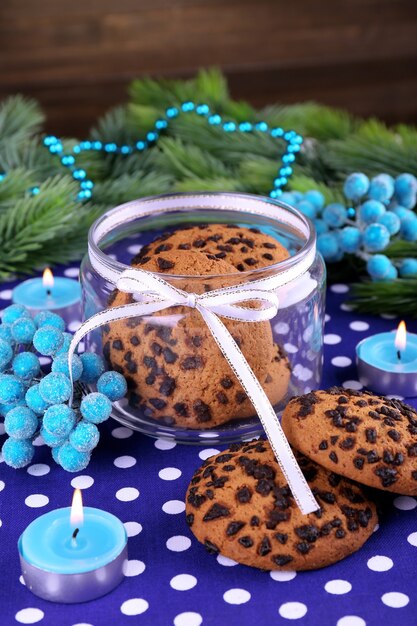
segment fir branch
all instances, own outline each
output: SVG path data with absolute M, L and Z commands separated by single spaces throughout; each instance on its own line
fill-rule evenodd
M 267 107 L 260 111 L 261 118 L 271 125 L 276 126 L 280 126 L 286 129 L 294 129 L 303 135 L 313 137 L 324 142 L 330 139 L 343 139 L 353 132 L 356 122 L 352 116 L 345 111 L 329 107 L 313 102 L 305 102 L 305 103 L 289 105 L 276 105 Z
M 196 178 L 189 178 L 179 181 L 174 184 L 174 191 L 181 192 L 215 191 L 223 192 L 242 191 L 246 191 L 240 179 L 219 177 L 211 179 L 206 178 L 202 179 Z
M 406 279 L 397 279 L 391 282 L 365 282 L 352 285 L 351 294 L 352 298 L 349 304 L 359 311 L 372 314 L 378 315 L 382 313 L 406 316 L 417 318 L 417 278 L 408 278 Z
M 417 242 L 410 242 L 402 240 L 395 240 L 390 243 L 388 247 L 384 250 L 384 254 L 391 258 L 396 259 L 407 258 L 411 257 L 413 258 L 417 258 Z M 417 292 L 416 297 L 417 299 Z
M 17 95 L 5 99 L 0 105 L 0 153 L 12 152 L 20 145 L 32 137 L 39 129 L 44 120 L 44 116 L 40 109 L 38 104 L 33 100 Z
M 172 180 L 170 176 L 156 171 L 145 174 L 139 171 L 134 174 L 124 174 L 115 179 L 109 179 L 103 182 L 97 183 L 94 190 L 94 202 L 107 207 L 111 207 L 143 196 L 156 195 L 166 192 L 171 188 Z
M 183 178 L 206 178 L 211 179 L 217 177 L 227 177 L 231 172 L 221 160 L 209 154 L 199 147 L 194 145 L 186 144 L 179 139 L 175 139 L 166 137 L 160 140 L 158 146 L 160 151 L 157 156 L 155 165 L 163 172 L 167 173 L 174 178 L 182 179 Z
M 345 203 L 345 200 L 341 186 L 337 185 L 329 186 L 322 182 L 318 182 L 313 178 L 300 174 L 296 174 L 291 177 L 288 186 L 289 190 L 296 190 L 302 193 L 306 193 L 308 190 L 315 189 L 321 192 L 325 198 L 326 204 L 334 202 L 338 202 Z
M 27 193 L 28 189 L 35 184 L 37 179 L 33 171 L 22 168 L 18 168 L 13 170 L 8 171 L 6 177 L 1 181 L 0 188 L 0 214 L 8 209 L 12 205 L 15 203 L 17 198 Z

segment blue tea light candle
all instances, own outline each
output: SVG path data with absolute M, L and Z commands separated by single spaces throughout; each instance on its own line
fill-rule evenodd
M 380 333 L 369 337 L 356 344 L 356 358 L 360 383 L 372 390 L 383 395 L 396 395 L 404 397 L 417 397 L 417 335 L 406 332 L 405 323 L 401 322 L 395 335 L 393 332 Z
M 66 603 L 76 603 L 88 601 L 107 594 L 124 579 L 124 565 L 127 560 L 127 534 L 121 521 L 113 515 L 103 510 L 87 507 L 83 509 L 80 490 L 75 490 L 72 507 L 57 509 L 40 516 L 29 525 L 19 538 L 18 546 L 23 577 L 27 586 L 35 595 L 50 601 Z
M 68 323 L 73 320 L 80 318 L 81 287 L 78 281 L 69 278 L 61 277 L 54 277 L 50 269 L 46 268 L 42 278 L 37 278 L 29 279 L 19 284 L 13 291 L 12 299 L 14 303 L 24 305 L 34 315 L 42 310 L 50 310 L 62 316 Z

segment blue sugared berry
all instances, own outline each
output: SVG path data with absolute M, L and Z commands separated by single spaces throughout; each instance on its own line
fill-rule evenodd
M 290 206 L 294 206 L 296 203 L 294 195 L 292 192 L 284 192 L 280 195 L 279 200 L 281 201 L 290 205 Z
M 18 401 L 10 404 L 0 404 L 0 416 L 1 416 L 5 417 L 9 411 L 10 411 L 18 406 L 26 406 L 26 402 L 23 398 Z
M 69 378 L 68 353 L 63 353 L 53 359 L 52 368 L 52 372 L 60 372 L 64 374 Z M 74 382 L 79 380 L 82 374 L 83 368 L 82 362 L 79 356 L 74 354 L 72 358 L 72 374 Z
M 395 212 L 391 211 L 386 211 L 377 221 L 385 226 L 390 234 L 390 235 L 394 235 L 398 233 L 400 229 L 400 224 L 401 224 L 399 216 Z
M 13 351 L 9 343 L 2 339 L 0 339 L 0 371 L 4 370 L 13 358 Z
M 417 276 L 417 259 L 413 258 L 404 258 L 401 262 L 399 269 L 400 276 L 405 278 L 411 276 Z
M 13 360 L 12 365 L 13 371 L 16 376 L 22 379 L 26 380 L 30 380 L 34 377 L 38 375 L 40 371 L 40 363 L 38 357 L 34 353 L 30 352 L 21 352 L 16 355 Z
M 360 219 L 363 223 L 368 224 L 374 223 L 379 221 L 382 215 L 385 213 L 386 209 L 384 205 L 380 202 L 376 200 L 368 200 L 359 207 L 359 215 Z
M 412 213 L 413 212 L 401 205 L 394 205 L 394 203 L 391 203 L 390 208 L 391 211 L 393 212 L 402 220 L 406 218 L 410 215 L 412 215 Z
M 4 424 L 6 433 L 12 438 L 21 440 L 28 439 L 34 435 L 38 428 L 38 419 L 34 412 L 30 408 L 23 406 L 19 406 L 9 411 L 5 417 L 5 421 Z
M 361 244 L 362 239 L 362 235 L 361 231 L 357 228 L 353 226 L 347 226 L 340 231 L 339 238 L 339 244 L 343 252 L 353 254 L 357 252 Z
M 40 328 L 46 325 L 55 327 L 59 330 L 64 331 L 65 329 L 65 323 L 63 319 L 57 314 L 50 311 L 41 311 L 35 316 L 34 321 L 37 327 Z
M 60 349 L 55 353 L 55 357 L 60 355 L 64 353 L 68 353 L 69 349 L 73 336 L 71 333 L 65 332 L 63 334 L 63 343 Z
M 80 452 L 89 452 L 98 445 L 100 435 L 97 427 L 95 424 L 82 420 L 70 434 L 69 441 L 76 450 Z
M 51 447 L 51 453 L 54 460 L 58 465 L 59 463 L 59 452 L 61 448 L 61 445 L 59 445 Z
M 412 194 L 417 192 L 417 180 L 415 176 L 409 173 L 403 173 L 396 177 L 394 185 L 396 198 L 400 199 L 404 196 L 408 196 Z
M 18 319 L 12 324 L 11 329 L 11 333 L 13 338 L 17 343 L 26 344 L 31 343 L 35 332 L 36 332 L 36 327 L 31 317 L 23 317 Z
M 318 236 L 317 241 L 317 245 L 318 249 L 321 253 L 326 261 L 333 262 L 340 259 L 342 253 L 336 235 L 332 233 L 324 233 Z
M 364 174 L 359 172 L 351 174 L 346 180 L 344 184 L 344 193 L 347 198 L 356 201 L 358 200 L 366 194 L 369 188 L 369 181 L 368 177 Z
M 76 472 L 85 469 L 88 465 L 90 458 L 90 454 L 87 452 L 80 452 L 73 447 L 70 443 L 65 443 L 60 449 L 58 455 L 58 459 L 60 464 L 66 471 L 71 472 Z
M 80 380 L 86 383 L 95 383 L 104 371 L 105 369 L 104 363 L 102 358 L 98 355 L 94 353 L 90 352 L 86 352 L 82 354 L 81 353 L 80 357 L 83 367 L 83 371 Z
M 316 217 L 317 211 L 316 207 L 310 202 L 304 199 L 297 203 L 297 209 L 302 212 L 305 216 L 312 220 Z
M 63 436 L 53 435 L 46 430 L 46 429 L 42 427 L 40 431 L 40 434 L 46 445 L 47 445 L 52 448 L 59 446 L 60 446 L 66 442 L 67 438 L 67 436 Z
M 103 393 L 94 392 L 84 397 L 81 403 L 80 408 L 81 414 L 83 415 L 84 419 L 91 423 L 98 424 L 107 420 L 110 415 L 112 409 L 112 405 L 109 399 Z
M 61 331 L 53 326 L 46 325 L 37 330 L 33 338 L 33 345 L 40 354 L 48 356 L 52 356 L 62 347 L 64 340 L 62 331 Z
M 329 229 L 327 224 L 325 223 L 323 219 L 319 218 L 318 218 L 314 220 L 314 224 L 316 231 L 317 235 L 324 234 L 322 233 L 328 232 Z
M 23 305 L 17 304 L 12 304 L 4 309 L 2 313 L 2 320 L 4 324 L 12 324 L 18 319 L 25 317 L 30 317 L 30 313 L 28 311 Z
M 1 339 L 11 344 L 15 343 L 11 333 L 11 325 L 9 324 L 2 324 L 4 323 L 0 324 L 0 339 Z
M 363 234 L 363 244 L 367 251 L 372 252 L 378 252 L 386 248 L 390 240 L 390 235 L 386 227 L 381 224 L 369 224 L 366 228 Z
M 34 446 L 30 440 L 18 440 L 9 438 L 3 443 L 2 451 L 3 457 L 6 464 L 16 469 L 26 467 L 31 461 L 35 452 Z
M 70 397 L 72 388 L 69 379 L 62 373 L 51 372 L 40 381 L 39 386 L 39 392 L 43 400 L 51 404 L 60 404 L 67 401 Z
M 23 398 L 25 392 L 25 388 L 22 382 L 17 378 L 13 375 L 7 374 L 0 374 L 0 403 L 5 404 L 10 404 L 15 403 Z
M 117 372 L 113 371 L 108 371 L 101 375 L 97 383 L 97 390 L 109 398 L 113 402 L 118 400 L 125 396 L 127 389 L 127 384 L 124 376 Z
M 402 237 L 405 241 L 417 241 L 417 216 L 410 212 L 410 216 L 407 217 L 401 220 L 400 233 Z
M 68 437 L 75 425 L 76 421 L 76 414 L 74 410 L 65 404 L 56 404 L 49 407 L 46 411 L 43 418 L 43 428 L 50 434 L 59 437 L 63 436 Z
M 314 190 L 312 190 L 307 191 L 304 195 L 304 200 L 305 200 L 309 202 L 314 206 L 317 211 L 319 211 L 323 208 L 325 203 L 325 199 L 323 195 L 320 191 L 312 189 Z M 283 197 L 281 196 L 280 200 Z
M 394 193 L 394 180 L 391 175 L 385 174 L 380 174 L 371 179 L 368 194 L 370 198 L 381 202 L 386 203 L 390 200 Z
M 44 401 L 39 392 L 39 384 L 30 386 L 26 393 L 25 399 L 28 407 L 32 409 L 38 416 L 42 415 L 50 404 Z
M 391 271 L 392 263 L 390 259 L 385 255 L 379 254 L 370 257 L 367 262 L 367 270 L 369 274 L 372 278 L 378 279 L 382 279 L 388 277 Z
M 322 214 L 324 220 L 330 227 L 334 228 L 338 228 L 344 225 L 346 221 L 347 217 L 347 211 L 346 207 L 339 203 L 332 203 L 326 206 Z

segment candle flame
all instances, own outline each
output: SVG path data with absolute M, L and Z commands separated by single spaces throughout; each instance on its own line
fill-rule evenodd
M 406 326 L 404 321 L 401 321 L 399 325 L 396 333 L 395 342 L 395 347 L 400 351 L 404 351 L 406 347 Z
M 80 489 L 75 489 L 72 502 L 70 520 L 71 524 L 73 527 L 82 525 L 84 517 L 83 509 L 82 494 Z
M 52 287 L 54 284 L 54 279 L 52 271 L 48 268 L 46 268 L 43 273 L 43 275 L 42 282 L 44 287 Z

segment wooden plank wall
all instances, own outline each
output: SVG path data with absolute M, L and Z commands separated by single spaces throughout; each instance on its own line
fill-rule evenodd
M 83 134 L 99 115 L 112 106 L 125 100 L 127 85 L 132 78 L 145 75 L 190 76 L 201 66 L 219 65 L 229 77 L 233 96 L 261 105 L 276 101 L 289 102 L 311 99 L 344 107 L 360 115 L 376 115 L 390 122 L 417 122 L 417 0 L 235 0 L 0 0 L 0 98 L 17 91 L 39 98 L 47 113 L 49 130 L 57 133 Z

